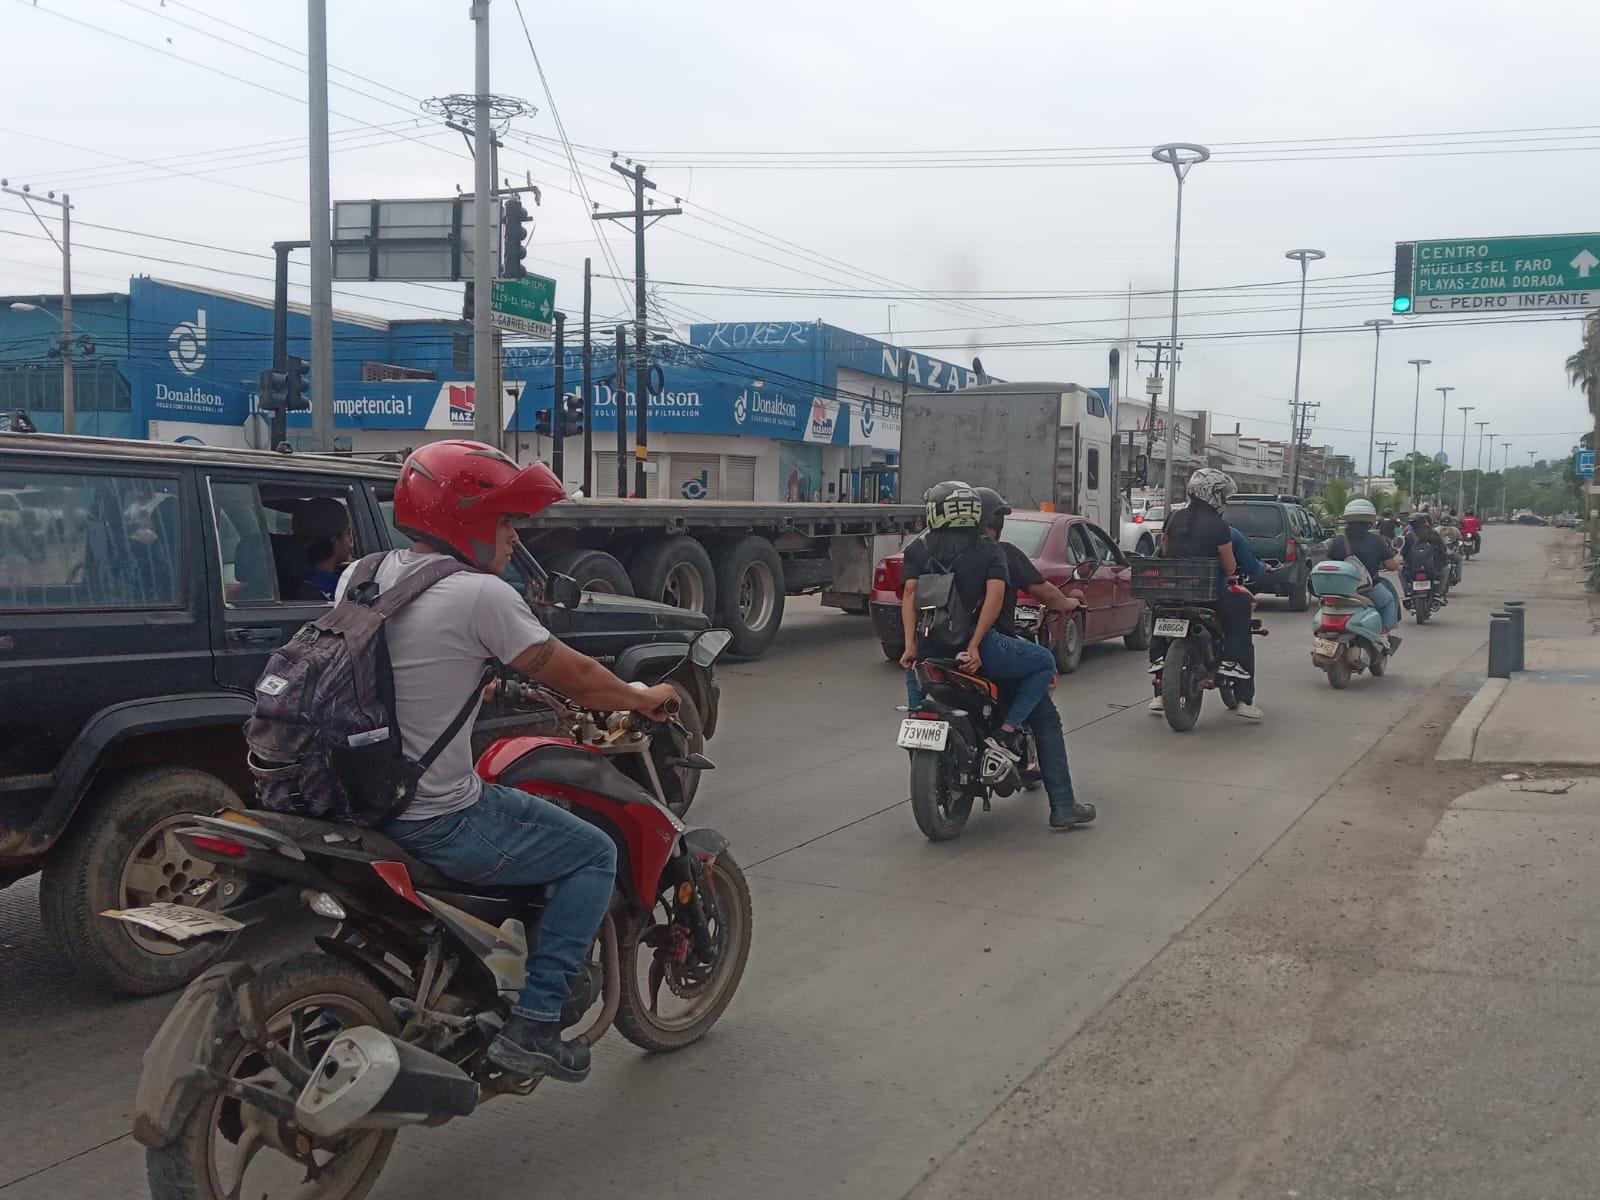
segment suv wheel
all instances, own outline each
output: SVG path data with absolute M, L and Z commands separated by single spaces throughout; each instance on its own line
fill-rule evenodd
M 1287 595 L 1289 610 L 1293 612 L 1306 612 L 1309 606 L 1308 585 L 1307 579 L 1303 579 L 1296 584 L 1292 585 Z
M 215 903 L 216 884 L 211 864 L 188 856 L 172 832 L 186 817 L 240 806 L 236 793 L 211 775 L 187 768 L 147 768 L 120 773 L 101 782 L 84 802 L 75 822 L 45 860 L 40 891 L 43 928 L 54 949 L 88 982 L 119 992 L 148 995 L 179 987 L 224 955 L 232 938 L 211 938 L 189 947 L 99 915 L 105 910 L 163 902 L 209 906 Z

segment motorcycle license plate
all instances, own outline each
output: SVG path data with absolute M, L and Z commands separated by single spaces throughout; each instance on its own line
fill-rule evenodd
M 1340 646 L 1338 642 L 1318 637 L 1313 640 L 1313 653 L 1318 656 L 1335 657 L 1339 654 Z
M 944 721 L 907 719 L 902 721 L 898 742 L 899 747 L 908 749 L 942 751 L 946 746 L 949 730 L 949 723 Z
M 1418 591 L 1431 591 L 1431 581 L 1427 580 L 1417 580 L 1413 582 L 1413 590 Z
M 168 903 L 157 903 L 149 906 L 122 910 L 105 910 L 100 915 L 149 929 L 172 939 L 182 941 L 214 934 L 234 933 L 244 928 L 241 923 L 233 919 L 207 910 Z
M 1187 619 L 1171 618 L 1160 618 L 1155 621 L 1153 631 L 1155 636 L 1185 638 L 1189 630 L 1190 623 Z

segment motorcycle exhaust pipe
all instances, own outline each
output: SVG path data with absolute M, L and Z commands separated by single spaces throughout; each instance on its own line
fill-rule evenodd
M 361 1026 L 336 1035 L 295 1103 L 296 1122 L 313 1135 L 325 1139 L 354 1129 L 388 1129 L 472 1113 L 478 1100 L 478 1085 L 457 1066 L 436 1055 L 395 1038 L 374 1027 Z

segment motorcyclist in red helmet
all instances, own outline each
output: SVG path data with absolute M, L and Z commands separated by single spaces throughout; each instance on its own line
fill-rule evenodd
M 518 541 L 514 523 L 566 498 L 560 482 L 542 463 L 521 468 L 497 448 L 469 441 L 449 440 L 422 446 L 406 459 L 394 495 L 395 525 L 415 541 L 413 549 L 391 551 L 377 570 L 376 583 L 384 591 L 443 554 L 469 567 L 436 582 L 387 621 L 386 638 L 395 686 L 395 712 L 407 754 L 417 759 L 446 729 L 482 676 L 485 660 L 497 660 L 598 710 L 635 710 L 658 718 L 676 694 L 669 684 L 636 690 L 592 659 L 561 644 L 542 626 L 518 591 L 500 578 Z M 411 805 L 382 831 L 427 863 L 464 882 L 502 886 L 549 885 L 549 895 L 522 992 L 487 1054 L 496 1065 L 518 1077 L 539 1073 L 569 1082 L 587 1077 L 589 1048 L 560 1038 L 564 1006 L 570 1019 L 589 984 L 583 966 L 613 893 L 616 856 L 612 840 L 593 826 L 546 800 L 479 780 L 473 769 L 469 719 L 422 777 Z M 580 978 L 582 986 L 572 1005 L 566 1004 Z M 349 570 L 339 582 L 340 596 L 350 580 Z

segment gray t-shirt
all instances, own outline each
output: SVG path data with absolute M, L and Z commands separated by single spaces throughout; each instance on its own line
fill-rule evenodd
M 485 662 L 491 659 L 507 664 L 551 637 L 515 589 L 498 577 L 467 570 L 438 581 L 388 621 L 386 631 L 395 689 L 396 717 L 401 728 L 404 753 L 414 761 L 421 757 L 451 722 L 479 683 Z M 432 818 L 465 809 L 477 801 L 482 785 L 472 769 L 471 738 L 473 720 L 467 721 L 420 780 L 414 800 L 401 816 L 407 820 Z M 390 551 L 375 575 L 380 591 L 390 588 L 435 556 L 410 550 Z M 335 599 L 342 598 L 353 566 L 341 575 Z

